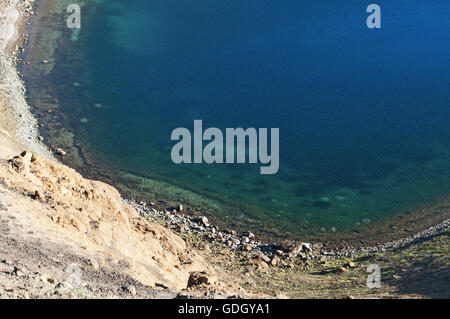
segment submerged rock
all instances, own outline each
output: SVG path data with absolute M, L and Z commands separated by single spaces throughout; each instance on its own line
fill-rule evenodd
M 329 198 L 327 197 L 322 197 L 315 202 L 315 206 L 319 208 L 327 208 L 331 206 L 331 202 Z
M 67 154 L 66 153 L 63 149 L 59 148 L 56 148 L 54 152 L 55 152 L 55 154 L 63 157 Z

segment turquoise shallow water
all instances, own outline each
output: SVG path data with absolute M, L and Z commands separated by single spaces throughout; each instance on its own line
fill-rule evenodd
M 140 192 L 165 195 L 176 202 L 203 204 L 221 221 L 257 225 L 261 221 L 279 234 L 288 233 L 296 235 L 350 231 L 416 207 L 449 193 L 450 163 L 450 58 L 450 3 L 446 1 L 378 1 L 382 11 L 382 29 L 370 31 L 365 24 L 367 3 L 352 0 L 340 5 L 329 1 L 194 1 L 174 0 L 154 1 L 134 0 L 97 2 L 95 14 L 87 7 L 83 26 L 76 39 L 62 43 L 57 53 L 57 66 L 47 79 L 54 84 L 66 125 L 86 154 L 96 163 L 107 163 L 120 171 L 147 178 Z M 202 119 L 205 127 L 280 127 L 280 169 L 277 175 L 261 176 L 258 165 L 175 165 L 170 158 L 172 130 L 180 126 L 192 129 L 195 119 Z M 190 192 L 163 190 L 151 180 L 165 182 Z

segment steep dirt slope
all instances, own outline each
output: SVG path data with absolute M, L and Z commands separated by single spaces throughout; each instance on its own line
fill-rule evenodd
M 209 269 L 204 260 L 192 250 L 187 249 L 183 240 L 162 226 L 153 224 L 141 218 L 134 209 L 124 204 L 117 190 L 103 183 L 84 179 L 80 174 L 63 165 L 28 152 L 24 152 L 10 160 L 2 160 L 0 167 L 0 203 L 4 209 L 0 211 L 2 218 L 13 218 L 22 235 L 29 233 L 42 234 L 41 239 L 50 240 L 56 245 L 70 246 L 73 251 L 89 257 L 91 264 L 97 268 L 113 269 L 120 266 L 126 274 L 148 286 L 164 286 L 175 290 L 186 289 L 190 273 L 194 271 L 203 271 Z

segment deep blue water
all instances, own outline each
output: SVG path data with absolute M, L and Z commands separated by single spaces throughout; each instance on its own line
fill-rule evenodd
M 194 0 L 119 0 L 100 3 L 99 10 L 86 21 L 74 46 L 86 58 L 81 62 L 89 74 L 72 74 L 71 81 L 79 75 L 82 106 L 73 119 L 73 130 L 86 145 L 86 151 L 118 164 L 122 170 L 141 176 L 165 181 L 226 205 L 226 211 L 216 211 L 219 218 L 268 220 L 276 230 L 300 234 L 318 231 L 327 232 L 360 226 L 391 215 L 449 193 L 450 161 L 450 4 L 448 0 L 424 1 L 414 0 L 378 1 L 382 14 L 382 29 L 368 30 L 366 8 L 372 1 L 348 0 L 342 2 L 318 0 L 253 1 Z M 176 165 L 171 162 L 170 149 L 174 144 L 170 139 L 171 130 L 180 126 L 192 129 L 195 119 L 202 119 L 204 127 L 257 127 L 280 128 L 280 172 L 275 176 L 260 176 L 259 165 Z M 189 203 L 189 199 L 175 192 L 173 197 Z

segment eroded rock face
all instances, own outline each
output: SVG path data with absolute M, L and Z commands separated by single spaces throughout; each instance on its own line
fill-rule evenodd
M 41 205 L 46 216 L 35 216 L 37 210 L 24 210 L 24 214 L 30 214 L 30 218 L 36 219 L 37 227 L 41 222 L 43 227 L 51 227 L 56 236 L 55 240 L 63 240 L 75 247 L 82 247 L 83 252 L 92 256 L 93 263 L 101 267 L 115 267 L 122 264 L 123 271 L 146 285 L 153 286 L 163 285 L 172 289 L 180 290 L 187 287 L 191 272 L 210 271 L 203 259 L 192 250 L 187 249 L 185 242 L 179 237 L 160 225 L 152 224 L 140 217 L 134 209 L 123 203 L 119 192 L 109 185 L 96 181 L 87 180 L 73 170 L 63 165 L 25 151 L 21 155 L 17 156 L 0 166 L 0 178 L 7 187 L 12 188 L 29 197 L 34 204 Z

